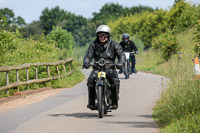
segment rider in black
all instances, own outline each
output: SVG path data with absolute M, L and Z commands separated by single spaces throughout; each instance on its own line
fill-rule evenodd
M 127 33 L 123 33 L 122 38 L 122 42 L 121 40 L 120 44 L 124 52 L 132 52 L 134 49 L 135 54 L 139 53 L 138 52 L 138 50 L 134 42 L 130 40 L 129 39 L 129 34 Z M 131 58 L 131 62 L 132 64 L 131 69 L 132 73 L 137 73 L 136 69 L 135 68 L 136 61 L 135 56 L 133 53 L 130 54 Z M 121 74 L 121 71 L 120 72 Z
M 96 33 L 97 37 L 96 38 L 90 45 L 84 58 L 83 63 L 83 68 L 89 68 L 89 64 L 93 58 L 96 62 L 97 61 L 101 58 L 104 58 L 105 60 L 110 62 L 113 63 L 115 62 L 116 57 L 118 58 L 118 62 L 117 66 L 121 68 L 123 67 L 124 59 L 125 61 L 125 56 L 121 47 L 116 41 L 112 40 L 110 40 L 111 31 L 109 27 L 106 25 L 101 25 L 97 28 Z M 112 109 L 117 109 L 118 107 L 118 102 L 119 96 L 118 98 L 119 91 L 120 81 L 118 77 L 117 71 L 116 71 L 115 67 L 111 67 L 106 70 L 107 75 L 106 75 L 112 85 L 111 86 L 112 107 Z M 88 103 L 87 107 L 91 109 L 91 110 L 96 109 L 95 104 L 95 80 L 97 79 L 97 75 L 99 71 L 98 68 L 99 67 L 93 67 L 93 69 L 87 81 L 88 91 Z

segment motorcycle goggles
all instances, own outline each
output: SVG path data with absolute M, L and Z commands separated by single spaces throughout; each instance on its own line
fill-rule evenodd
M 123 38 L 123 40 L 128 40 L 128 38 Z
M 105 33 L 100 33 L 98 34 L 97 34 L 99 38 L 103 38 L 101 37 L 108 38 L 109 36 L 109 34 Z
M 123 38 L 123 42 L 127 42 L 128 40 L 128 38 Z

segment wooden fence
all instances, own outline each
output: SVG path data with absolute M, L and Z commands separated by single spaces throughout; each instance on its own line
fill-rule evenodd
M 18 87 L 18 92 L 19 90 L 19 86 L 22 85 L 27 85 L 34 83 L 39 83 L 46 82 L 48 81 L 57 79 L 62 77 L 62 75 L 69 75 L 70 74 L 74 72 L 74 70 L 71 71 L 67 73 L 66 70 L 66 66 L 65 68 L 66 63 L 69 63 L 69 66 L 72 63 L 73 59 L 71 58 L 54 62 L 36 63 L 25 64 L 17 66 L 0 67 L 0 72 L 6 72 L 6 85 L 0 87 L 0 91 L 3 90 L 7 90 L 7 95 L 9 95 L 9 89 L 14 87 Z M 48 75 L 48 78 L 46 78 L 38 79 L 38 66 L 46 66 Z M 16 72 L 16 82 L 9 84 L 9 72 L 15 70 Z M 22 69 L 26 69 L 26 81 L 20 81 L 19 78 L 19 70 L 21 70 Z M 35 67 L 35 79 L 29 80 L 29 68 L 31 67 Z M 56 66 L 57 74 L 58 76 L 51 77 L 51 74 L 49 66 Z M 63 71 L 64 69 L 64 74 L 61 75 L 58 66 L 61 65 L 62 65 Z

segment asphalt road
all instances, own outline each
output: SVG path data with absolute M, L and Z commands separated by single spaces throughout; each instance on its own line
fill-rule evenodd
M 120 95 L 119 106 L 118 110 L 113 111 L 108 113 L 108 115 L 101 119 L 97 117 L 97 111 L 92 111 L 86 108 L 87 102 L 87 91 L 86 80 L 72 88 L 63 90 L 55 95 L 49 97 L 41 101 L 37 102 L 21 107 L 15 108 L 11 110 L 0 113 L 0 133 L 158 133 L 159 131 L 157 125 L 154 121 L 152 117 L 152 108 L 156 102 L 159 98 L 162 90 L 161 81 L 162 76 L 139 72 L 130 76 L 130 79 L 124 79 L 124 75 L 119 75 L 121 83 L 120 90 Z M 90 70 L 83 70 L 87 77 L 89 76 Z

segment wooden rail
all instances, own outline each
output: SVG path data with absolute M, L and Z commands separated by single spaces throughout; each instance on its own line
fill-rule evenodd
M 9 89 L 15 87 L 17 87 L 21 85 L 28 85 L 34 83 L 39 83 L 46 82 L 48 81 L 57 79 L 62 77 L 62 75 L 69 75 L 73 73 L 75 71 L 73 70 L 69 71 L 67 74 L 65 65 L 66 63 L 70 63 L 74 60 L 71 58 L 68 59 L 54 62 L 35 63 L 23 64 L 24 65 L 12 66 L 0 67 L 0 72 L 6 72 L 6 85 L 0 87 L 0 91 L 3 90 L 7 90 L 7 94 L 9 95 Z M 48 78 L 38 79 L 38 66 L 46 66 L 47 68 Z M 13 70 L 16 70 L 16 82 L 15 82 L 11 84 L 9 82 L 9 72 Z M 19 79 L 19 75 L 18 71 L 22 69 L 26 69 L 26 81 L 21 82 Z M 31 80 L 29 80 L 29 68 L 31 67 L 35 67 L 35 79 Z M 51 77 L 50 70 L 49 66 L 56 66 L 57 74 L 59 76 Z M 61 65 L 62 65 L 64 72 L 61 76 L 58 66 Z M 18 90 L 19 92 L 19 89 Z

